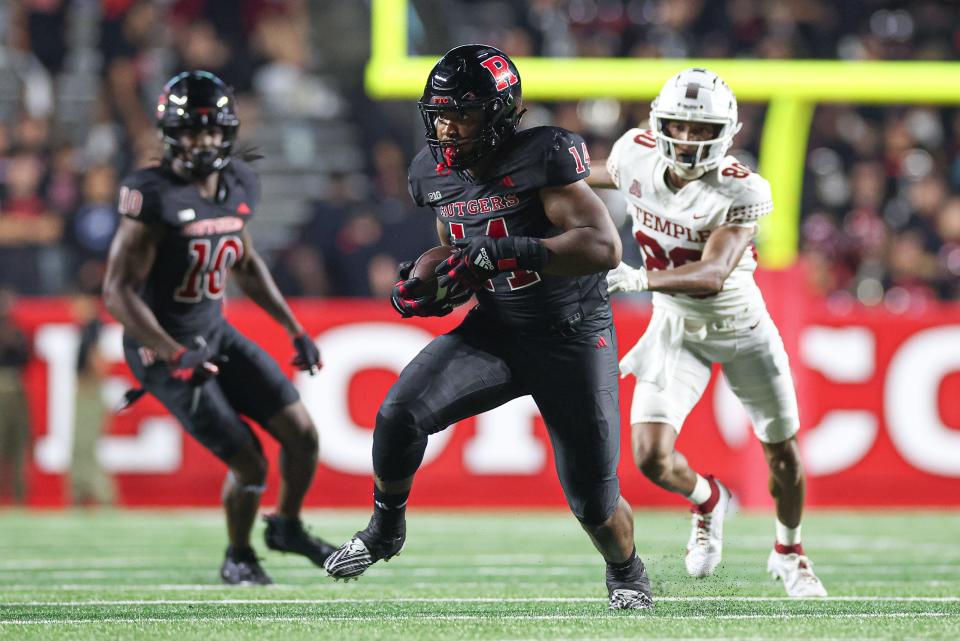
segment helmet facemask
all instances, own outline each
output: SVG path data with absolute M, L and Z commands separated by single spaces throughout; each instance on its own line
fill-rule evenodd
M 651 126 L 656 139 L 658 152 L 667 164 L 682 178 L 690 180 L 698 178 L 719 165 L 732 145 L 734 136 L 740 131 L 742 124 L 737 121 L 737 105 L 734 95 L 718 76 L 704 69 L 687 69 L 670 79 L 653 102 L 651 108 Z M 668 121 L 679 121 L 709 124 L 717 127 L 717 133 L 713 138 L 701 141 L 676 139 L 670 136 L 666 127 Z M 695 148 L 692 154 L 678 154 L 677 146 Z
M 452 170 L 462 170 L 474 166 L 515 132 L 523 113 L 511 96 L 507 100 L 510 104 L 505 104 L 505 100 L 499 96 L 483 101 L 457 101 L 445 96 L 432 96 L 429 102 L 420 101 L 419 106 L 425 129 L 426 141 L 437 163 Z M 475 136 L 451 140 L 440 140 L 437 131 L 437 120 L 442 112 L 455 112 L 461 114 L 468 111 L 476 111 L 482 120 Z
M 222 134 L 221 142 L 211 147 L 195 145 L 188 148 L 182 144 L 181 139 L 184 130 L 195 129 L 191 127 L 175 126 L 162 128 L 162 139 L 164 146 L 164 160 L 180 174 L 190 178 L 199 180 L 204 179 L 214 172 L 222 170 L 229 164 L 238 126 L 220 127 Z M 199 125 L 196 130 L 203 129 Z
M 695 179 L 718 166 L 732 144 L 733 138 L 740 128 L 740 122 L 733 129 L 727 123 L 704 119 L 689 120 L 680 118 L 651 116 L 652 123 L 655 128 L 658 152 L 679 176 L 686 179 Z M 678 120 L 715 125 L 719 131 L 714 138 L 706 140 L 686 140 L 670 137 L 667 128 L 667 122 Z M 694 147 L 693 153 L 679 153 L 677 147 Z
M 156 109 L 157 126 L 160 130 L 164 149 L 164 163 L 186 179 L 201 180 L 229 165 L 239 126 L 239 119 L 235 111 L 235 99 L 231 90 L 216 76 L 205 71 L 183 72 L 167 82 Z M 194 145 L 189 147 L 182 144 L 181 137 L 185 131 L 198 132 L 203 129 L 217 127 L 222 134 L 220 142 L 212 147 Z

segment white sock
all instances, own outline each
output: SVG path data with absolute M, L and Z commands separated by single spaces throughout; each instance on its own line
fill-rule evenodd
M 776 518 L 776 542 L 782 545 L 797 545 L 801 543 L 801 529 L 802 525 L 798 524 L 796 528 L 791 528 L 784 525 Z
M 703 476 L 697 474 L 697 478 L 695 486 L 693 490 L 686 498 L 691 501 L 694 505 L 700 505 L 710 499 L 712 492 L 710 484 Z

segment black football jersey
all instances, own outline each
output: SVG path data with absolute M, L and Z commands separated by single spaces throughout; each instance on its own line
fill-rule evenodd
M 536 127 L 516 133 L 497 153 L 494 166 L 483 179 L 475 180 L 463 172 L 453 172 L 437 163 L 427 146 L 412 161 L 409 174 L 410 193 L 418 205 L 432 207 L 439 220 L 447 226 L 453 239 L 466 238 L 480 233 L 497 237 L 509 235 L 548 238 L 563 232 L 546 217 L 539 194 L 541 188 L 570 184 L 589 176 L 589 158 L 585 142 L 579 135 L 558 127 Z M 515 326 L 548 326 L 606 301 L 604 272 L 582 276 L 561 276 L 518 270 L 499 274 L 486 283 L 485 289 L 478 293 L 479 305 L 507 324 Z
M 222 319 L 222 306 L 229 270 L 244 254 L 241 232 L 255 211 L 259 197 L 259 180 L 249 165 L 234 158 L 221 174 L 220 197 L 215 201 L 202 198 L 196 186 L 159 167 L 143 169 L 132 173 L 123 180 L 119 196 L 119 213 L 144 223 L 163 226 L 165 232 L 157 248 L 156 257 L 141 294 L 163 328 L 175 338 L 203 334 Z

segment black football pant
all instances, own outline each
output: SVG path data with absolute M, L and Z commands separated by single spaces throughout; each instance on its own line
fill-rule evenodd
M 475 308 L 458 328 L 435 339 L 407 365 L 389 392 L 377 416 L 373 448 L 373 466 L 377 477 L 388 482 L 410 477 L 420 466 L 429 436 L 462 419 L 487 411 L 520 396 L 531 394 L 543 417 L 553 446 L 557 472 L 569 506 L 579 521 L 590 524 L 602 523 L 614 512 L 620 493 L 617 472 L 620 428 L 616 339 L 609 308 L 603 307 L 580 325 L 572 336 L 522 334 L 490 318 Z
M 224 321 L 205 333 L 204 339 L 214 355 L 226 357 L 218 375 L 204 383 L 199 389 L 172 377 L 167 362 L 144 363 L 136 343 L 129 338 L 124 341 L 125 357 L 132 372 L 144 389 L 156 397 L 179 421 L 184 429 L 215 455 L 225 462 L 236 452 L 252 444 L 261 451 L 259 440 L 241 415 L 264 425 L 284 408 L 299 399 L 299 394 L 272 357 L 256 344 Z M 193 340 L 188 337 L 178 337 L 183 345 L 193 345 Z

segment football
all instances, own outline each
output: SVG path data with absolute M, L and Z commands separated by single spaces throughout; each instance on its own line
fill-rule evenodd
M 427 250 L 416 259 L 410 271 L 410 278 L 419 278 L 421 282 L 411 291 L 412 296 L 417 298 L 435 296 L 437 292 L 437 279 L 435 275 L 435 268 L 455 251 L 452 246 L 441 245 Z

